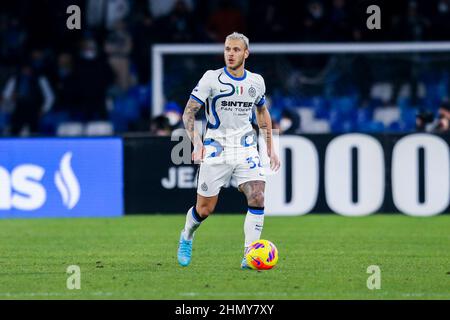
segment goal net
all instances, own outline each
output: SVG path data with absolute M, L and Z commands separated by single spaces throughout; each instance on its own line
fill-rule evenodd
M 284 128 L 283 119 L 290 116 L 291 125 L 297 116 L 300 122 L 295 133 L 318 133 L 359 131 L 380 132 L 410 132 L 416 129 L 416 115 L 431 114 L 430 118 L 435 119 L 437 110 L 448 98 L 450 87 L 450 42 L 429 42 L 423 43 L 318 44 L 250 44 L 250 56 L 246 63 L 246 68 L 253 72 L 262 74 L 266 83 L 268 102 L 273 118 Z M 223 44 L 211 45 L 189 44 L 187 45 L 155 45 L 152 49 L 152 116 L 163 114 L 166 103 L 173 102 L 179 104 L 183 109 L 191 91 L 206 70 L 224 67 L 223 54 Z M 428 124 L 432 125 L 431 119 Z

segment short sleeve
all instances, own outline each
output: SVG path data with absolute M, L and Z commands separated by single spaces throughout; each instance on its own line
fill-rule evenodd
M 192 98 L 201 104 L 204 105 L 211 92 L 210 73 L 208 70 L 202 77 L 196 86 L 192 91 L 191 94 L 191 98 Z
M 258 107 L 260 107 L 264 105 L 265 103 L 265 91 L 266 91 L 264 79 L 260 76 L 259 77 L 259 88 L 258 93 L 255 100 L 255 105 Z

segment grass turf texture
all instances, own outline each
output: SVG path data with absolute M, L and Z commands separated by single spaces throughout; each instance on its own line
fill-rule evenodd
M 194 241 L 193 260 L 188 268 L 178 266 L 176 255 L 179 234 L 185 219 L 183 215 L 130 216 L 110 219 L 64 219 L 0 220 L 0 299 L 259 299 L 450 299 L 450 215 L 443 215 L 431 218 L 413 218 L 402 215 L 377 215 L 361 218 L 347 218 L 335 215 L 309 215 L 300 217 L 266 217 L 263 238 L 273 241 L 279 249 L 280 258 L 276 269 L 261 272 L 239 269 L 243 251 L 243 216 L 217 215 L 211 217 L 199 228 Z M 70 265 L 78 265 L 81 269 L 81 290 L 68 290 L 66 268 Z M 369 265 L 378 265 L 381 269 L 381 290 L 369 290 L 366 286 Z

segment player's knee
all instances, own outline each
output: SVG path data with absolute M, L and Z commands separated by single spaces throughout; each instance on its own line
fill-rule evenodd
M 197 206 L 196 208 L 197 212 L 201 218 L 207 218 L 213 211 L 215 209 L 210 206 Z
M 260 191 L 259 191 L 251 194 L 251 196 L 248 202 L 249 202 L 249 206 L 258 207 L 264 207 L 264 192 Z

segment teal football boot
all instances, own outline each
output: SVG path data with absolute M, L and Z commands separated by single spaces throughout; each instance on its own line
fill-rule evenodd
M 192 252 L 192 248 L 193 240 L 186 240 L 183 235 L 183 231 L 182 230 L 180 237 L 178 251 L 178 261 L 181 266 L 185 267 L 189 265 L 191 260 Z

